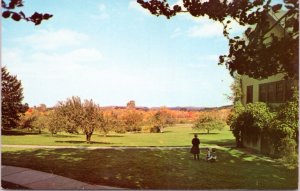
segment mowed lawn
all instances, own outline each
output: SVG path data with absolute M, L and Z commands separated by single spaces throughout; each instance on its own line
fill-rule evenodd
M 201 145 L 203 146 L 219 144 L 220 145 L 230 145 L 234 144 L 234 138 L 231 132 L 227 126 L 223 131 L 213 131 L 209 134 L 206 134 L 205 131 L 201 131 L 193 130 L 189 124 L 185 124 L 183 125 L 177 125 L 170 127 L 165 128 L 163 133 L 127 133 L 123 134 L 109 133 L 106 137 L 102 134 L 98 132 L 95 132 L 92 137 L 92 144 L 87 144 L 85 141 L 85 136 L 81 134 L 81 135 L 62 133 L 53 136 L 49 133 L 35 134 L 29 134 L 25 132 L 15 131 L 2 135 L 2 144 L 21 145 L 47 145 L 51 146 L 56 145 L 89 146 L 159 146 L 190 146 L 192 137 L 194 133 L 200 133 L 199 137 L 201 140 Z
M 296 189 L 298 180 L 298 169 L 288 169 L 276 161 L 260 155 L 252 154 L 231 148 L 235 141 L 231 131 L 227 128 L 222 131 L 214 131 L 210 134 L 200 131 L 193 130 L 190 125 L 178 125 L 166 128 L 164 133 L 133 133 L 117 134 L 111 133 L 106 137 L 96 132 L 92 137 L 93 144 L 86 144 L 84 135 L 74 135 L 63 133 L 53 136 L 49 134 L 28 134 L 23 132 L 15 131 L 10 135 L 2 135 L 2 144 L 35 145 L 45 145 L 98 146 L 110 146 L 113 148 L 103 149 L 36 149 L 2 148 L 2 164 L 29 168 L 64 176 L 88 183 L 134 189 Z M 209 163 L 204 160 L 206 153 L 204 147 L 201 151 L 201 160 L 195 161 L 189 152 L 189 148 L 184 148 L 183 146 L 191 147 L 191 141 L 194 133 L 198 133 L 203 147 L 218 145 L 217 149 L 218 161 L 214 163 Z M 134 148 L 140 146 L 154 146 L 147 149 L 143 148 Z M 170 148 L 159 148 L 159 146 L 171 146 Z M 172 146 L 182 146 L 183 148 L 172 148 Z M 121 146 L 130 146 L 127 149 Z
M 126 149 L 122 148 L 108 149 L 97 149 L 93 150 L 83 149 L 28 149 L 2 148 L 2 164 L 16 166 L 24 167 L 61 175 L 92 184 L 99 184 L 118 187 L 134 189 L 296 189 L 298 180 L 298 169 L 290 170 L 286 168 L 274 161 L 241 152 L 234 149 L 226 148 L 217 149 L 218 161 L 214 163 L 209 163 L 204 160 L 205 152 L 202 148 L 201 156 L 201 160 L 193 160 L 188 148 L 159 149 L 155 148 L 149 149 L 140 149 L 136 148 Z

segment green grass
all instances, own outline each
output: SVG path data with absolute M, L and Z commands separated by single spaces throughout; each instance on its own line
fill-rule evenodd
M 28 149 L 2 148 L 2 164 L 29 168 L 57 174 L 92 184 L 99 184 L 118 187 L 136 189 L 297 189 L 298 175 L 298 169 L 290 170 L 274 161 L 245 153 L 234 149 L 224 148 L 217 150 L 218 157 L 218 161 L 214 163 L 209 163 L 204 160 L 205 154 L 202 149 L 200 161 L 194 161 L 188 149 L 174 149 L 170 150 L 154 149 L 107 149 L 103 150 L 69 149 Z
M 53 136 L 49 133 L 37 134 L 27 134 L 23 132 L 18 131 L 14 131 L 9 134 L 2 135 L 2 144 L 21 145 L 48 145 L 52 146 L 59 145 L 67 145 L 90 146 L 190 146 L 192 137 L 194 133 L 200 133 L 199 137 L 201 140 L 201 146 L 218 144 L 219 145 L 230 145 L 234 144 L 234 138 L 231 131 L 230 132 L 228 128 L 222 131 L 214 131 L 209 134 L 202 132 L 198 132 L 197 130 L 193 130 L 190 125 L 177 125 L 165 128 L 163 133 L 128 133 L 122 134 L 110 133 L 105 137 L 100 133 L 93 133 L 92 140 L 93 144 L 86 144 L 84 135 L 78 135 L 63 133 L 58 134 Z
M 246 154 L 246 149 L 242 150 L 238 150 L 227 147 L 218 147 L 218 161 L 215 163 L 208 163 L 204 160 L 205 152 L 202 148 L 201 156 L 202 160 L 198 161 L 193 160 L 188 148 L 172 149 L 163 150 L 159 148 L 145 149 L 136 148 L 126 149 L 119 146 L 191 146 L 191 141 L 194 133 L 200 133 L 201 146 L 215 146 L 213 145 L 225 146 L 234 145 L 234 138 L 231 131 L 228 128 L 222 131 L 214 131 L 209 134 L 192 129 L 190 125 L 178 125 L 166 128 L 163 133 L 131 133 L 119 134 L 111 133 L 106 137 L 99 133 L 95 133 L 92 137 L 93 144 L 86 144 L 84 135 L 75 135 L 63 133 L 53 136 L 47 133 L 39 134 L 30 134 L 20 131 L 13 131 L 8 134 L 2 135 L 2 144 L 23 145 L 46 145 L 53 146 L 57 145 L 88 146 L 111 146 L 117 148 L 91 150 L 83 149 L 34 149 L 2 148 L 2 164 L 29 168 L 52 173 L 72 178 L 81 181 L 93 184 L 99 184 L 118 187 L 136 189 L 297 189 L 298 173 L 297 169 L 289 169 L 279 163 L 261 155 L 253 154 Z

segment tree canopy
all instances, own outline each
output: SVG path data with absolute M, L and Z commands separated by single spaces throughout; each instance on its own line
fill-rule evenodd
M 100 129 L 104 126 L 100 125 L 103 121 L 103 115 L 100 115 L 100 107 L 91 100 L 85 100 L 82 102 L 80 98 L 72 96 L 74 97 L 69 98 L 65 101 L 57 103 L 59 104 L 55 108 L 56 116 L 56 120 L 63 121 L 64 125 L 64 130 L 69 133 L 77 133 L 81 130 L 86 136 L 86 142 L 91 144 L 91 137 L 95 129 Z
M 7 70 L 6 67 L 2 67 L 1 70 L 1 87 L 2 85 L 1 94 L 1 108 L 2 112 L 1 125 L 2 129 L 9 129 L 17 127 L 20 119 L 20 114 L 25 113 L 28 108 L 28 104 L 22 104 L 23 96 L 23 90 L 22 86 L 21 81 L 18 80 L 16 76 L 11 75 Z
M 284 0 L 283 4 L 272 4 L 271 0 L 235 0 L 231 1 L 225 0 L 211 0 L 207 1 L 195 0 L 182 0 L 180 4 L 170 5 L 167 0 L 136 0 L 142 7 L 149 10 L 154 15 L 159 16 L 163 15 L 169 19 L 180 13 L 184 13 L 189 14 L 195 17 L 200 17 L 207 16 L 211 19 L 219 22 L 223 24 L 223 34 L 229 41 L 229 51 L 228 55 L 221 55 L 219 58 L 219 64 L 225 65 L 233 76 L 235 72 L 242 75 L 244 74 L 254 78 L 264 78 L 279 73 L 283 73 L 288 77 L 299 77 L 298 65 L 299 55 L 298 56 L 299 26 L 299 4 L 298 0 Z M 230 24 L 233 20 L 237 21 L 240 25 L 248 27 L 242 36 L 230 37 L 229 29 Z M 277 25 L 281 25 L 284 31 L 284 35 L 279 38 L 270 31 Z M 270 23 L 270 13 L 275 14 L 282 12 L 285 13 L 275 21 L 275 25 Z M 271 39 L 271 43 L 265 43 L 266 39 Z
M 25 20 L 26 21 L 32 22 L 36 25 L 39 25 L 43 20 L 47 20 L 51 18 L 53 15 L 46 13 L 40 13 L 36 12 L 30 16 L 26 16 L 24 12 L 20 11 L 21 12 L 18 12 L 14 9 L 19 8 L 24 6 L 24 1 L 22 0 L 10 0 L 9 2 L 4 0 L 1 0 L 2 13 L 2 17 L 5 18 L 10 18 L 14 20 L 15 21 Z

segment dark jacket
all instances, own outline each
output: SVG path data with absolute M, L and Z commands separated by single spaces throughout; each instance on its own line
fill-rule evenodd
M 200 144 L 200 140 L 199 139 L 195 137 L 195 138 L 192 139 L 192 143 L 193 145 L 190 152 L 194 154 L 199 154 L 200 152 L 199 146 Z

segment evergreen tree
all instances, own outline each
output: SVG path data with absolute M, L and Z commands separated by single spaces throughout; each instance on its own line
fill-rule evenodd
M 1 98 L 2 98 L 1 102 L 2 106 L 1 108 L 2 110 L 1 129 L 9 129 L 14 128 L 17 126 L 20 119 L 20 114 L 24 113 L 28 109 L 28 105 L 26 104 L 22 104 L 23 96 L 23 89 L 21 83 L 22 82 L 18 80 L 16 76 L 12 76 L 7 70 L 6 67 L 2 67 L 1 70 L 1 75 L 2 73 L 1 79 L 2 91 Z

